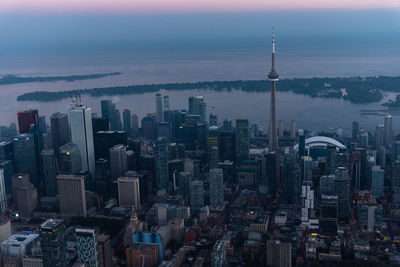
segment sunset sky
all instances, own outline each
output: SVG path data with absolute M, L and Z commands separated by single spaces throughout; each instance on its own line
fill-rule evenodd
M 90 11 L 97 12 L 131 12 L 135 13 L 148 12 L 152 13 L 185 12 L 230 12 L 282 10 L 315 9 L 360 9 L 391 8 L 400 7 L 400 0 L 321 0 L 239 0 L 0 0 L 0 10 L 7 12 L 15 11 L 19 12 L 28 11 L 51 12 L 58 11 L 75 12 Z

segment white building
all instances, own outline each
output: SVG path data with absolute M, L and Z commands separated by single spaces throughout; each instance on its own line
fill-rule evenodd
M 95 171 L 95 165 L 94 144 L 93 139 L 92 118 L 91 107 L 86 107 L 80 104 L 77 104 L 70 108 L 69 113 L 70 122 L 71 130 L 71 141 L 78 146 L 79 150 L 81 154 L 82 166 L 82 171 L 89 171 L 93 176 Z

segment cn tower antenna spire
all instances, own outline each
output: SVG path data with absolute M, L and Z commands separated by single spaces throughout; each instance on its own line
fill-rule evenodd
M 275 34 L 274 27 L 272 27 L 272 53 L 275 54 Z
M 271 55 L 272 63 L 271 70 L 268 75 L 268 80 L 270 81 L 271 85 L 270 108 L 270 114 L 269 137 L 269 150 L 272 151 L 278 151 L 279 147 L 278 144 L 278 140 L 276 122 L 277 118 L 276 109 L 276 84 L 279 79 L 279 76 L 276 70 L 275 65 L 275 35 L 274 26 L 272 29 L 272 57 Z

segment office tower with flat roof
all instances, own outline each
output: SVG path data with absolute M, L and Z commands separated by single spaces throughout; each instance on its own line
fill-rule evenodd
M 326 174 L 334 174 L 336 169 L 337 163 L 337 159 L 336 146 L 332 145 L 328 145 L 327 147 L 327 151 L 326 162 L 327 163 L 326 168 Z
M 299 137 L 299 159 L 300 159 L 304 156 L 306 156 L 305 139 L 305 136 L 304 131 L 305 130 L 299 129 L 298 133 Z
M 78 146 L 81 156 L 82 167 L 82 171 L 89 171 L 93 176 L 95 169 L 95 160 L 94 147 L 92 127 L 92 113 L 90 107 L 86 107 L 80 104 L 77 104 L 70 108 L 69 113 L 71 129 L 71 138 L 72 142 Z
M 345 223 L 349 221 L 350 215 L 350 183 L 347 169 L 343 167 L 339 167 L 337 170 L 335 174 L 335 178 L 332 184 L 332 186 L 333 194 L 338 196 L 338 219 L 339 223 Z
M 77 216 L 86 217 L 87 214 L 85 189 L 84 176 L 76 175 L 57 175 L 58 189 L 58 195 L 60 208 L 60 212 L 63 216 L 72 217 Z
M 110 166 L 112 179 L 115 180 L 119 178 L 117 177 L 123 176 L 128 169 L 127 152 L 126 148 L 124 145 L 120 144 L 110 148 L 109 154 L 110 152 Z
M 262 181 L 261 185 L 267 185 L 268 187 L 268 192 L 271 196 L 275 197 L 280 184 L 281 173 L 280 168 L 280 159 L 281 155 L 273 151 L 271 152 L 270 152 L 266 155 L 265 164 L 266 181 Z
M 137 137 L 139 136 L 139 127 L 138 116 L 136 114 L 132 114 L 132 137 L 136 138 Z
M 110 149 L 115 146 L 121 144 L 126 146 L 128 144 L 126 131 L 100 131 L 94 134 L 95 138 L 94 140 L 95 146 L 95 158 L 96 160 L 101 158 L 105 159 L 109 159 L 110 155 Z
M 39 170 L 40 166 L 38 166 L 39 159 L 37 159 L 37 150 L 33 134 L 20 134 L 14 138 L 13 144 L 15 161 L 14 162 L 16 172 L 24 173 L 28 173 L 32 184 L 39 188 L 40 186 L 40 181 Z
M 189 111 L 188 109 L 189 115 L 197 115 L 201 116 L 202 111 L 201 104 L 202 103 L 204 103 L 204 97 L 202 96 L 192 96 L 188 98 L 189 106 Z
M 156 136 L 156 120 L 154 117 L 150 116 L 146 116 L 141 120 L 142 136 L 145 138 L 150 139 L 154 139 Z
M 4 161 L 0 161 L 0 169 L 3 169 L 4 171 L 4 175 L 5 185 L 7 189 L 11 187 L 12 179 L 12 177 L 14 173 L 13 162 L 8 160 Z
M 384 126 L 384 145 L 388 148 L 390 148 L 392 143 L 392 137 L 393 133 L 392 126 L 392 117 L 391 115 L 387 115 L 386 117 L 385 115 Z
M 93 133 L 94 137 L 96 133 L 100 131 L 110 131 L 109 122 L 108 118 L 104 117 L 96 117 L 92 116 L 92 121 Z
M 163 189 L 168 191 L 169 180 L 168 163 L 167 143 L 165 139 L 163 138 L 158 138 L 155 145 L 155 152 L 156 156 L 155 167 L 156 180 L 157 190 L 159 191 L 163 190 Z
M 303 156 L 301 159 L 301 166 L 300 164 L 301 170 L 301 175 L 302 181 L 312 181 L 312 170 L 313 166 L 312 165 L 313 161 L 311 157 L 307 156 Z
M 76 228 L 75 231 L 76 242 L 77 254 L 77 262 L 86 266 L 91 267 L 95 267 L 99 266 L 98 251 L 98 247 L 96 235 L 96 231 L 94 229 Z
M 38 110 L 29 110 L 20 112 L 16 115 L 18 116 L 18 122 L 19 132 L 20 134 L 27 133 L 30 129 L 32 124 L 36 125 L 38 130 L 39 130 L 39 119 Z
M 2 169 L 0 169 L 0 216 L 4 214 L 7 210 L 7 200 L 6 191 L 4 174 L 4 170 Z
M 352 141 L 358 142 L 356 141 L 358 141 L 359 131 L 360 131 L 359 122 L 357 121 L 353 121 L 352 124 Z
M 42 150 L 41 155 L 43 170 L 44 189 L 46 196 L 56 197 L 57 193 L 57 169 L 58 171 L 56 156 L 54 150 L 50 149 L 52 150 Z
M 232 126 L 232 121 L 227 119 L 226 118 L 223 122 L 222 130 L 225 131 L 232 131 L 233 127 Z
M 328 195 L 323 194 L 321 195 L 320 210 L 320 229 L 326 234 L 333 234 L 337 233 L 338 215 L 338 196 L 336 195 Z
M 299 200 L 300 196 L 301 184 L 301 180 L 299 168 L 296 167 L 296 161 L 297 163 L 296 155 L 294 150 L 290 150 L 284 155 L 283 168 L 283 199 L 284 203 L 289 204 L 294 204 Z
M 53 148 L 55 152 L 56 157 L 58 158 L 59 147 L 66 144 L 70 141 L 70 132 L 69 127 L 68 116 L 67 114 L 59 113 L 54 113 L 50 118 L 50 123 L 52 142 Z
M 99 267 L 113 267 L 112 260 L 111 242 L 109 236 L 104 234 L 98 234 L 97 237 L 98 245 Z
M 165 121 L 163 119 L 163 118 L 162 95 L 160 94 L 156 94 L 156 121 L 157 123 Z
M 277 151 L 279 147 L 278 146 L 278 136 L 277 127 L 276 122 L 277 124 L 276 103 L 276 83 L 279 79 L 279 75 L 276 71 L 275 64 L 275 40 L 274 33 L 273 31 L 272 40 L 272 63 L 271 70 L 268 75 L 268 79 L 271 83 L 270 107 L 269 134 L 268 133 L 269 140 L 269 147 L 270 151 Z
M 12 142 L 4 141 L 2 142 L 0 142 L 0 161 L 4 161 L 8 160 L 13 162 L 14 160 L 14 151 L 13 144 Z
M 81 155 L 79 149 L 79 147 L 75 144 L 71 143 L 67 143 L 59 148 L 60 165 L 59 163 L 59 165 L 60 173 L 65 174 L 74 174 L 80 172 L 82 169 L 82 164 Z
M 231 161 L 235 161 L 235 153 L 232 153 L 236 151 L 236 141 L 235 132 L 233 131 L 221 131 L 219 137 L 218 148 L 220 161 L 223 162 L 227 160 Z
M 204 205 L 204 188 L 203 181 L 199 180 L 191 180 L 190 185 L 190 207 L 195 211 L 199 211 Z
M 171 130 L 170 123 L 168 122 L 159 122 L 157 125 L 157 137 L 162 137 L 166 139 L 167 141 L 171 140 Z
M 170 109 L 169 100 L 169 96 L 164 96 L 163 99 L 164 109 L 162 110 L 166 111 L 169 111 Z
M 123 114 L 123 130 L 126 131 L 128 136 L 131 137 L 132 137 L 132 118 L 131 111 L 127 109 L 124 109 Z
M 239 119 L 237 120 L 236 121 L 236 131 L 235 129 L 236 135 L 236 162 L 238 165 L 241 161 L 246 160 L 249 158 L 249 127 L 248 120 L 245 120 Z
M 279 123 L 278 134 L 279 132 L 278 137 L 283 137 L 284 133 L 284 124 L 283 120 L 280 120 Z
M 119 206 L 126 207 L 133 207 L 137 210 L 141 209 L 140 208 L 140 182 L 138 177 L 121 177 L 117 179 L 118 185 L 118 194 Z
M 15 234 L 11 236 L 6 240 L 1 243 L 1 250 L 2 260 L 5 266 L 23 266 L 22 261 L 23 258 L 29 256 L 34 248 L 35 244 L 39 242 L 39 234 L 27 234 L 29 235 L 21 234 Z
M 291 243 L 284 243 L 278 240 L 268 240 L 267 243 L 267 266 L 282 267 L 291 267 L 292 265 L 292 247 Z
M 333 194 L 332 188 L 332 184 L 335 178 L 335 175 L 323 175 L 325 176 L 321 176 L 319 182 L 319 194 L 322 195 L 329 195 Z
M 290 138 L 294 139 L 296 136 L 296 121 L 294 120 L 291 121 L 290 137 Z
M 110 129 L 113 130 L 121 130 L 121 122 L 120 113 L 118 109 L 116 109 L 115 104 L 110 100 L 101 100 L 101 109 L 102 117 L 104 117 L 108 119 L 110 124 Z
M 223 170 L 219 168 L 212 168 L 214 169 L 210 169 L 209 175 L 210 189 L 210 205 L 213 207 L 222 207 L 224 203 L 224 191 L 223 174 Z
M 382 197 L 384 192 L 384 170 L 379 167 L 381 166 L 373 166 L 372 169 L 372 173 L 371 190 L 372 196 L 376 198 Z
M 43 267 L 66 267 L 68 263 L 67 256 L 66 224 L 64 220 L 60 219 L 49 219 L 42 224 L 40 228 L 41 248 L 43 256 Z
M 375 148 L 378 149 L 382 146 L 384 145 L 384 125 L 382 124 L 380 124 L 376 126 L 375 135 Z

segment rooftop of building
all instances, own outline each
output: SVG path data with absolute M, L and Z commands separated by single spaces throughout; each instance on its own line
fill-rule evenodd
M 2 246 L 13 246 L 15 247 L 24 246 L 29 243 L 36 239 L 39 235 L 37 234 L 30 234 L 26 235 L 22 234 L 15 234 L 10 237 L 7 240 L 3 241 Z
M 64 220 L 60 219 L 50 219 L 46 221 L 41 225 L 41 229 L 46 230 L 51 230 L 56 229 L 62 225 L 64 224 Z

